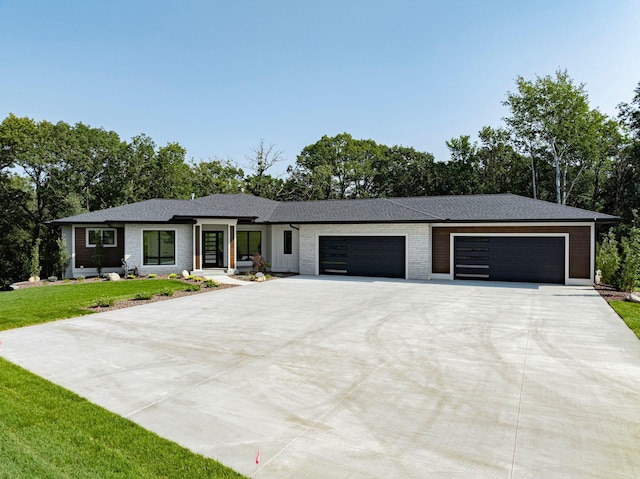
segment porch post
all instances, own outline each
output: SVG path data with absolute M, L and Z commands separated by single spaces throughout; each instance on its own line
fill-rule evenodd
M 236 255 L 235 240 L 236 242 L 235 233 L 235 226 L 229 225 L 229 242 L 228 240 L 229 247 L 229 270 L 235 270 L 236 260 Z

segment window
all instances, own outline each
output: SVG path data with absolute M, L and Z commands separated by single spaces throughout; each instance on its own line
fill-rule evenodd
M 175 231 L 170 230 L 168 231 L 146 230 L 143 233 L 143 265 L 175 265 Z
M 292 231 L 290 230 L 285 230 L 284 233 L 284 249 L 283 253 L 287 255 L 292 254 Z
M 261 254 L 261 231 L 239 231 L 236 233 L 237 253 L 237 257 L 239 261 L 252 261 L 254 253 L 258 253 Z
M 86 238 L 86 247 L 96 247 L 98 242 L 98 238 L 102 238 L 102 243 L 104 247 L 117 247 L 117 238 L 116 229 L 112 229 L 88 228 Z

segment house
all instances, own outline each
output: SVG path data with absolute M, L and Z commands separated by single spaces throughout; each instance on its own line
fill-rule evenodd
M 217 194 L 193 200 L 154 199 L 56 220 L 51 223 L 60 227 L 69 247 L 72 259 L 67 276 L 96 275 L 93 258 L 98 237 L 102 239 L 104 255 L 104 272 L 122 272 L 121 258 L 131 267 L 137 266 L 141 274 L 164 274 L 186 270 L 196 275 L 220 274 L 251 268 L 254 253 L 258 252 L 269 262 L 273 272 L 293 272 L 308 275 L 332 274 L 400 278 L 415 280 L 441 279 L 540 282 L 583 285 L 593 284 L 594 274 L 596 225 L 619 221 L 618 217 L 509 194 L 282 202 L 246 195 Z

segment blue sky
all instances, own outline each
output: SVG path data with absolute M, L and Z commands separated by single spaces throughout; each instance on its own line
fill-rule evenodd
M 630 100 L 640 79 L 640 3 L 636 0 L 441 1 L 319 0 L 170 1 L 0 0 L 0 118 L 12 113 L 38 120 L 79 122 L 116 131 L 124 140 L 143 132 L 162 145 L 174 141 L 186 148 L 189 160 L 232 159 L 242 166 L 261 138 L 284 151 L 285 160 L 274 173 L 281 173 L 303 148 L 324 136 L 347 132 L 358 138 L 370 138 L 381 144 L 410 146 L 433 153 L 439 161 L 449 159 L 445 141 L 463 134 L 475 135 L 484 125 L 499 126 L 507 111 L 501 104 L 519 74 L 530 80 L 565 68 L 577 83 L 585 83 L 592 107 L 615 116 L 617 103 Z

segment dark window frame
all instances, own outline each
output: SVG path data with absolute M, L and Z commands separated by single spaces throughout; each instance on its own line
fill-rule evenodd
M 142 230 L 142 243 L 143 265 L 148 266 L 171 266 L 176 265 L 176 230 Z M 157 245 L 158 256 L 149 256 L 147 249 L 147 244 L 145 241 L 145 237 L 147 233 L 154 233 L 158 235 L 153 241 L 157 241 Z M 170 256 L 162 254 L 162 233 L 168 233 L 172 235 L 173 243 L 173 254 Z M 155 260 L 158 262 L 150 262 L 150 260 Z M 166 260 L 171 260 L 171 262 L 166 262 Z
M 293 250 L 292 230 L 284 230 L 283 235 L 283 242 L 284 240 L 283 249 L 283 254 L 287 255 L 291 255 Z
M 253 261 L 254 253 L 262 254 L 262 231 L 258 230 L 250 230 L 246 231 L 236 231 L 236 253 L 238 261 Z M 251 234 L 252 235 L 259 234 L 258 251 L 249 251 L 251 248 Z M 241 244 L 240 237 L 246 235 L 246 242 L 245 242 L 247 250 L 241 252 Z

